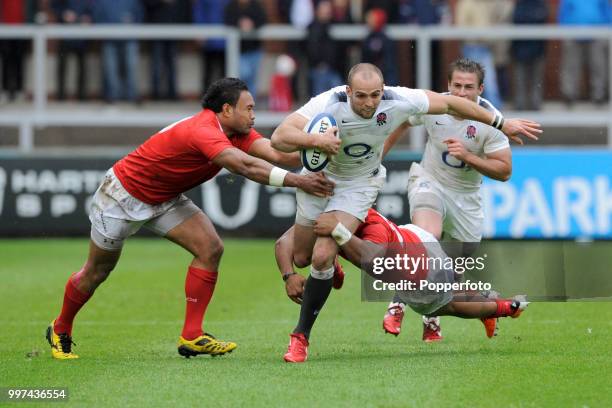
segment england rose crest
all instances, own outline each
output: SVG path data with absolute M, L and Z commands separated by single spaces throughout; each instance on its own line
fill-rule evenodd
M 466 138 L 470 140 L 474 139 L 476 135 L 476 127 L 472 125 L 469 125 L 467 128 L 466 134 Z

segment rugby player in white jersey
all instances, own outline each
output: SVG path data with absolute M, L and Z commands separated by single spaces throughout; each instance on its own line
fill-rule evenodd
M 508 140 L 502 132 L 488 125 L 449 114 L 437 115 L 414 115 L 386 140 L 384 154 L 394 145 L 407 127 L 423 125 L 429 135 L 421 163 L 413 163 L 410 169 L 408 181 L 408 194 L 411 222 L 432 234 L 436 239 L 450 242 L 455 256 L 469 256 L 477 247 L 481 239 L 484 216 L 480 191 L 483 175 L 499 181 L 508 181 L 512 172 L 512 158 Z M 491 112 L 499 113 L 489 101 L 480 97 L 484 89 L 484 69 L 479 63 L 466 59 L 458 59 L 450 64 L 448 75 L 448 89 L 450 94 L 473 101 Z M 397 295 L 389 305 L 383 321 L 383 331 L 395 335 L 399 335 L 406 305 Z M 442 340 L 439 317 L 423 317 L 423 340 L 427 342 Z
M 319 214 L 331 212 L 346 229 L 345 233 L 353 233 L 364 219 L 384 183 L 386 170 L 381 164 L 384 143 L 390 133 L 413 116 L 428 114 L 453 114 L 498 127 L 509 137 L 525 136 L 536 139 L 541 130 L 538 123 L 520 119 L 505 119 L 498 113 L 494 113 L 465 98 L 402 87 L 385 87 L 382 72 L 373 64 L 361 63 L 354 66 L 348 74 L 347 85 L 334 88 L 315 97 L 295 112 L 289 115 L 275 130 L 271 138 L 272 146 L 281 151 L 289 152 L 316 147 L 330 156 L 330 162 L 324 170 L 325 175 L 335 183 L 334 195 L 328 199 L 321 199 L 298 190 L 293 261 L 296 266 L 303 267 L 310 265 L 310 275 L 305 282 L 299 321 L 291 336 L 291 342 L 307 340 L 317 315 L 322 308 L 331 290 L 334 271 L 333 263 L 338 251 L 338 245 L 332 237 L 316 237 L 313 226 Z M 303 130 L 309 121 L 318 114 L 325 112 L 334 117 L 338 126 L 329 129 L 322 135 L 308 134 Z M 299 279 L 299 275 L 289 275 L 286 279 Z M 340 140 L 333 135 L 337 130 L 340 134 Z

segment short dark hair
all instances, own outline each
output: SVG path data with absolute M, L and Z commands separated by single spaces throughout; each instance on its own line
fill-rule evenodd
M 248 91 L 248 87 L 245 82 L 237 78 L 228 77 L 220 79 L 212 83 L 205 93 L 202 99 L 202 108 L 211 110 L 216 113 L 221 112 L 224 104 L 227 103 L 232 106 L 236 106 L 242 91 Z
M 478 86 L 482 85 L 484 81 L 485 74 L 485 70 L 483 66 L 479 63 L 473 60 L 465 58 L 461 58 L 452 62 L 449 67 L 448 74 L 448 81 L 450 82 L 452 78 L 453 73 L 456 71 L 471 73 L 476 73 L 478 80 Z
M 380 77 L 381 80 L 384 84 L 384 79 L 382 71 L 375 65 L 370 63 L 358 63 L 352 67 L 349 71 L 347 78 L 347 85 L 351 87 L 353 78 L 356 74 L 362 72 L 366 72 L 374 74 Z

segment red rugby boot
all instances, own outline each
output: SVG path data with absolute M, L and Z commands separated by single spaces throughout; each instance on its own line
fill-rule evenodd
M 488 317 L 490 318 L 482 318 L 480 319 L 483 324 L 485 328 L 486 336 L 489 338 L 493 338 L 491 337 L 497 336 L 498 328 L 498 319 L 493 317 Z
M 285 362 L 297 363 L 301 363 L 305 362 L 307 358 L 309 342 L 308 341 L 303 333 L 291 333 L 290 336 L 290 341 L 287 352 L 284 354 L 284 358 Z
M 334 262 L 334 274 L 332 280 L 332 285 L 334 289 L 338 290 L 342 288 L 345 276 L 342 266 L 339 261 L 339 257 L 337 255 Z
M 423 334 L 422 338 L 426 343 L 441 341 L 443 338 L 441 334 L 440 321 L 439 317 L 428 318 L 425 316 L 423 316 Z
M 397 302 L 391 302 L 389 306 L 383 320 L 383 329 L 386 333 L 391 334 L 397 336 L 400 334 L 402 322 L 404 316 L 405 306 L 403 303 Z

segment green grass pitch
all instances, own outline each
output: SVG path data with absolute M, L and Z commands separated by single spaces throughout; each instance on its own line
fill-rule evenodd
M 64 284 L 70 272 L 80 269 L 87 249 L 86 239 L 47 239 L 43 240 L 0 240 L 0 387 L 68 387 L 71 406 L 137 407 L 152 406 L 252 406 L 495 407 L 612 407 L 610 388 L 612 360 L 612 302 L 533 303 L 519 319 L 502 319 L 499 337 L 487 340 L 481 322 L 442 317 L 444 341 L 438 344 L 425 344 L 420 340 L 421 328 L 419 317 L 411 311 L 406 317 L 403 334 L 397 338 L 382 333 L 381 324 L 385 303 L 361 303 L 358 270 L 349 267 L 344 288 L 331 296 L 312 333 L 309 361 L 302 365 L 288 365 L 281 360 L 300 309 L 286 298 L 273 258 L 272 240 L 227 240 L 217 289 L 205 320 L 205 329 L 221 338 L 238 342 L 238 349 L 230 355 L 216 358 L 202 356 L 186 360 L 177 354 L 175 344 L 181 329 L 184 310 L 183 283 L 189 256 L 181 249 L 161 239 L 129 239 L 118 267 L 77 317 L 74 334 L 79 361 L 52 361 L 43 333 L 60 309 Z

